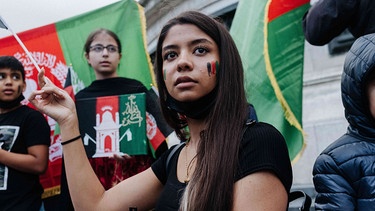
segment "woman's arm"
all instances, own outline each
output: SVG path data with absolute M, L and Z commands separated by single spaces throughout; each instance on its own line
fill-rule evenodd
M 239 210 L 270 210 L 286 210 L 288 202 L 288 194 L 285 189 L 282 183 L 275 174 L 269 171 L 261 171 L 249 175 L 236 182 L 234 186 L 234 198 L 233 209 L 234 211 Z
M 107 191 L 106 192 L 92 169 L 85 152 L 81 138 L 68 144 L 63 145 L 65 167 L 70 193 L 75 209 L 80 210 L 126 210 L 131 206 L 135 206 L 140 210 L 145 210 L 150 209 L 154 206 L 163 186 L 156 177 L 151 168 L 145 171 L 124 181 Z M 43 89 L 35 91 L 30 95 L 29 100 L 37 109 L 54 119 L 59 123 L 61 134 L 62 143 L 79 135 L 78 120 L 74 102 L 67 93 L 54 85 L 48 78 L 44 77 L 44 69 L 39 74 L 39 85 Z

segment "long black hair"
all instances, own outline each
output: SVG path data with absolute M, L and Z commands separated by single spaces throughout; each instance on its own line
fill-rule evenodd
M 193 24 L 213 39 L 218 46 L 220 58 L 220 64 L 216 74 L 217 80 L 217 92 L 216 101 L 213 108 L 205 119 L 206 127 L 201 134 L 200 140 L 197 151 L 197 165 L 191 180 L 186 189 L 184 198 L 181 207 L 188 210 L 231 210 L 233 203 L 233 197 L 234 177 L 238 164 L 238 153 L 240 142 L 242 138 L 242 129 L 247 116 L 247 103 L 245 95 L 243 69 L 240 56 L 233 40 L 228 31 L 223 24 L 208 16 L 196 11 L 188 11 L 170 20 L 162 29 L 158 41 L 156 52 L 155 68 L 159 90 L 161 107 L 164 115 L 167 121 L 175 130 L 177 135 L 183 140 L 187 139 L 185 128 L 187 124 L 186 119 L 182 118 L 178 113 L 168 108 L 166 101 L 168 94 L 163 78 L 163 67 L 162 48 L 164 40 L 171 28 L 176 25 Z

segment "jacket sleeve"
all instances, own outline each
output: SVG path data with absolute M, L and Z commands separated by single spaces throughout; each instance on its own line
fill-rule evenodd
M 310 44 L 320 46 L 324 45 L 328 43 L 335 37 L 342 33 L 350 24 L 352 20 L 352 15 L 356 12 L 358 3 L 356 3 L 360 0 L 319 0 L 307 11 L 302 20 L 303 24 L 303 28 L 304 34 L 306 39 Z
M 317 194 L 315 201 L 315 210 L 355 210 L 356 205 L 356 201 L 354 197 L 354 191 L 351 186 L 349 182 L 345 179 L 345 174 L 339 167 L 332 157 L 326 154 L 321 154 L 317 159 L 314 165 L 313 172 L 313 180 L 314 184 Z

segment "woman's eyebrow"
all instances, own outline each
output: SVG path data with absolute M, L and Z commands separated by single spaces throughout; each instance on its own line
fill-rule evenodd
M 196 39 L 189 42 L 189 44 L 190 46 L 199 44 L 204 43 L 213 44 L 210 40 L 203 38 L 199 38 L 201 39 Z M 178 45 L 170 44 L 172 45 L 167 45 L 162 48 L 162 52 L 164 52 L 171 49 L 177 49 L 178 47 Z
M 179 47 L 176 45 L 166 45 L 168 46 L 164 46 L 162 49 L 162 52 L 164 52 L 171 49 L 175 49 Z
M 190 45 L 194 45 L 202 43 L 207 43 L 212 44 L 212 42 L 210 40 L 203 38 L 199 39 L 197 39 L 190 42 Z

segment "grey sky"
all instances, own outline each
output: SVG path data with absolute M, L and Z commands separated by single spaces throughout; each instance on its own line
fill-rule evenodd
M 118 1 L 120 0 L 0 0 L 0 15 L 14 32 L 16 33 L 59 21 L 85 12 L 93 10 Z M 12 35 L 10 31 L 4 29 L 0 29 L 0 38 Z

